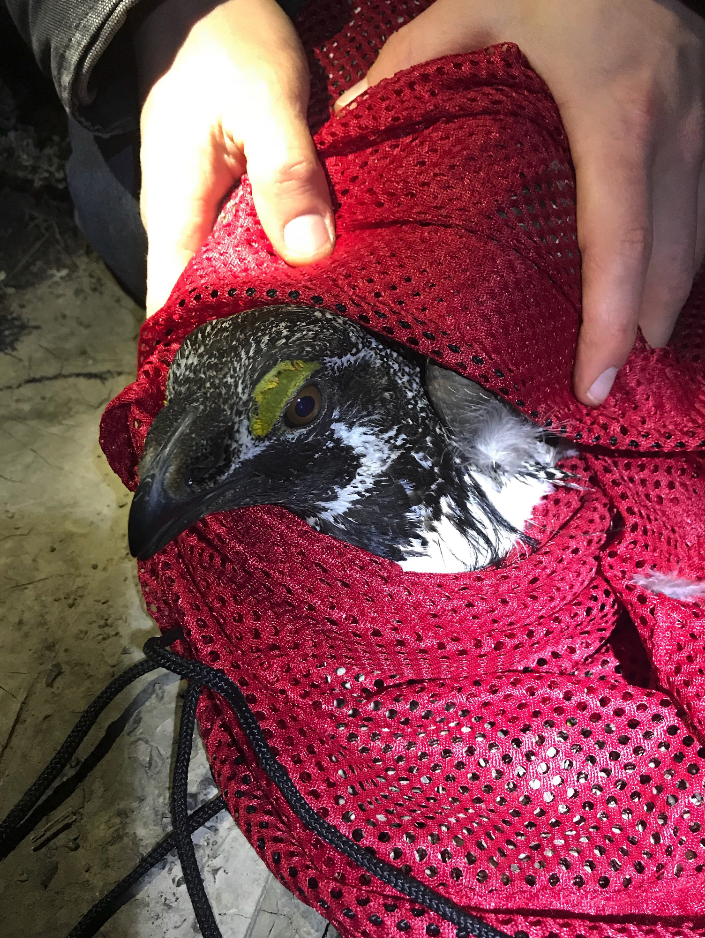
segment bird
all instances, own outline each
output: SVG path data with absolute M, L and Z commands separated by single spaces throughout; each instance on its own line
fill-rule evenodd
M 274 505 L 289 509 L 316 530 L 419 573 L 460 573 L 498 564 L 516 545 L 532 543 L 526 528 L 537 502 L 570 476 L 557 465 L 564 452 L 561 442 L 548 436 L 516 410 L 474 382 L 399 345 L 381 340 L 358 324 L 322 307 L 276 304 L 209 321 L 186 336 L 167 373 L 166 402 L 147 433 L 128 524 L 130 551 L 138 559 L 148 559 L 207 514 L 249 506 Z

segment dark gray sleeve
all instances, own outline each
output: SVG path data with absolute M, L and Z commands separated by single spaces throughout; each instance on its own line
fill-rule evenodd
M 112 118 L 101 120 L 99 116 L 92 117 L 90 111 L 95 99 L 95 93 L 90 86 L 93 70 L 124 24 L 130 10 L 137 4 L 139 0 L 5 0 L 10 14 L 23 38 L 30 44 L 41 68 L 52 77 L 59 96 L 66 110 L 91 129 L 112 133 L 133 128 L 134 118 L 130 107 L 119 108 Z
M 30 45 L 41 68 L 52 78 L 64 108 L 81 124 L 96 135 L 105 136 L 138 130 L 139 112 L 145 92 L 145 78 L 153 80 L 167 69 L 194 23 L 225 0 L 5 0 L 11 16 L 26 42 Z M 146 75 L 144 67 L 138 71 L 135 49 L 143 49 L 149 43 L 153 59 Z M 303 0 L 278 0 L 285 12 L 293 17 L 303 5 Z

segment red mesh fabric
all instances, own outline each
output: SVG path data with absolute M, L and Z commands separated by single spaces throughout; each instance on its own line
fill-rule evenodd
M 577 403 L 570 390 L 570 371 L 579 321 L 579 255 L 576 247 L 573 174 L 566 141 L 552 97 L 515 47 L 501 46 L 416 67 L 373 89 L 349 113 L 322 125 L 317 138 L 338 204 L 338 245 L 332 259 L 307 269 L 290 269 L 275 256 L 255 217 L 246 180 L 228 204 L 210 240 L 185 271 L 165 308 L 142 327 L 138 379 L 109 405 L 102 424 L 102 445 L 113 467 L 131 489 L 148 425 L 163 403 L 166 372 L 183 337 L 204 320 L 268 303 L 295 301 L 332 308 L 483 383 L 535 420 L 584 444 L 584 454 L 569 461 L 584 487 L 558 490 L 541 503 L 531 523 L 538 550 L 518 550 L 499 567 L 465 575 L 421 576 L 322 535 L 280 508 L 250 509 L 208 517 L 139 568 L 146 601 L 161 629 L 184 626 L 183 652 L 221 669 L 242 687 L 277 754 L 312 806 L 349 836 L 518 938 L 701 936 L 705 927 L 704 866 L 705 683 L 702 603 L 676 601 L 636 586 L 633 577 L 653 570 L 702 579 L 705 542 L 703 460 L 705 400 L 703 290 L 696 286 L 669 349 L 654 352 L 641 343 L 620 373 L 607 405 L 594 412 Z M 259 854 L 285 885 L 332 920 L 343 936 L 454 934 L 452 927 L 367 876 L 304 830 L 262 772 L 229 711 L 210 695 L 199 708 L 200 724 L 215 776 L 236 819 Z M 368 68 L 383 38 L 424 5 L 361 2 L 360 6 L 316 3 L 301 21 L 315 79 L 310 119 L 318 127 L 327 116 L 328 94 L 338 95 Z

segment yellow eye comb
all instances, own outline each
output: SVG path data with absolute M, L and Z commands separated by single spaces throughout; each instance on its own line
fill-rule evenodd
M 279 362 L 257 384 L 253 393 L 253 406 L 250 422 L 250 429 L 254 437 L 263 438 L 270 432 L 284 409 L 298 389 L 303 386 L 312 374 L 320 368 L 320 363 L 295 360 Z

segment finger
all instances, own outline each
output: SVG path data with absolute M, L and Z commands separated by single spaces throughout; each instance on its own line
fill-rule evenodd
M 435 4 L 390 36 L 383 46 L 366 76 L 345 92 L 334 105 L 334 113 L 347 106 L 369 88 L 400 71 L 443 54 L 434 50 L 444 47 L 446 28 L 442 17 L 440 21 L 441 35 L 437 33 L 429 19 L 434 19 L 437 7 L 445 5 L 443 0 L 436 0 Z
M 142 124 L 141 162 L 142 168 L 141 211 L 148 237 L 147 290 L 147 316 L 151 315 L 165 303 L 175 283 L 189 260 L 206 240 L 215 221 L 223 198 L 244 169 L 242 154 L 230 149 L 207 127 L 192 126 L 187 136 L 164 121 L 151 121 L 149 113 L 145 108 Z M 160 109 L 156 113 L 170 113 L 170 108 Z
M 486 47 L 501 39 L 514 12 L 512 4 L 505 4 L 500 7 L 492 0 L 478 0 L 470 7 L 466 0 L 436 0 L 431 6 L 388 38 L 366 77 L 342 95 L 335 105 L 336 112 L 348 105 L 362 93 L 382 80 L 414 65 L 447 55 L 463 53 Z
M 696 271 L 699 271 L 705 257 L 705 165 L 704 163 L 700 173 L 698 191 L 697 220 L 697 226 L 695 252 L 695 265 Z
M 638 324 L 646 340 L 654 349 L 667 344 L 681 310 L 690 292 L 695 274 L 699 171 L 699 167 L 689 167 L 669 153 L 667 167 L 658 180 L 653 198 L 653 246 L 645 283 Z M 671 169 L 675 165 L 679 166 L 678 172 Z
M 576 173 L 578 239 L 582 255 L 583 293 L 583 312 L 573 377 L 576 396 L 584 403 L 595 406 L 602 403 L 609 393 L 618 370 L 625 361 L 634 344 L 652 241 L 651 190 L 652 143 L 647 133 L 648 122 L 639 125 L 629 112 L 613 110 L 610 114 L 597 113 L 583 102 L 574 108 L 564 107 L 563 116 L 571 146 Z
M 268 116 L 267 121 L 261 120 L 248 131 L 245 146 L 248 173 L 252 186 L 255 207 L 260 221 L 276 252 L 290 265 L 299 266 L 321 260 L 331 254 L 335 243 L 335 223 L 327 177 L 320 162 L 304 115 L 289 107 L 281 107 Z
M 342 95 L 337 100 L 334 104 L 334 112 L 336 113 L 346 106 L 365 91 L 367 90 L 369 86 L 367 77 L 365 77 L 357 82 Z
M 704 119 L 701 107 L 690 105 L 681 117 L 675 132 L 659 134 L 663 143 L 654 167 L 653 217 L 654 240 L 638 322 L 646 341 L 653 347 L 662 347 L 668 342 L 682 307 L 690 293 L 698 262 L 697 246 L 700 180 L 705 152 L 703 144 Z

